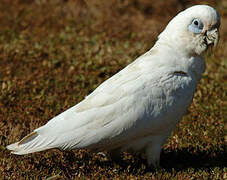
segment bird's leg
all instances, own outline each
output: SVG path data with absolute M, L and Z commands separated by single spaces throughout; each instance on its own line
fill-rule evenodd
M 166 138 L 165 137 L 155 136 L 156 137 L 152 137 L 152 142 L 147 145 L 149 146 L 147 146 L 145 151 L 147 159 L 148 166 L 152 165 L 156 168 L 159 169 L 160 167 L 160 155 L 162 146 Z

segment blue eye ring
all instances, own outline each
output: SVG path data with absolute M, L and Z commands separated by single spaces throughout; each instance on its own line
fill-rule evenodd
M 204 26 L 200 19 L 196 18 L 194 19 L 193 19 L 191 23 L 188 27 L 189 31 L 194 33 L 197 34 L 201 33 L 203 29 Z

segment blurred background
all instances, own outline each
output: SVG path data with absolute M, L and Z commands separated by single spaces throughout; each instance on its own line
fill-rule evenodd
M 198 178 L 223 179 L 227 177 L 226 162 L 226 141 L 225 130 L 227 130 L 226 117 L 226 84 L 227 76 L 226 72 L 227 60 L 227 0 L 167 0 L 65 0 L 0 0 L 0 173 L 0 179 L 24 179 L 32 177 L 38 179 L 50 177 L 63 179 L 84 178 L 134 178 L 138 177 L 164 179 L 192 177 Z M 44 124 L 53 117 L 77 103 L 96 88 L 101 82 L 110 77 L 152 47 L 158 35 L 172 18 L 179 12 L 195 4 L 207 4 L 215 8 L 221 14 L 220 40 L 219 45 L 214 54 L 210 52 L 206 53 L 207 70 L 201 81 L 190 109 L 190 114 L 183 119 L 164 146 L 161 158 L 161 164 L 165 169 L 160 172 L 154 172 L 147 169 L 144 161 L 139 158 L 124 154 L 125 164 L 120 166 L 103 157 L 93 155 L 87 151 L 61 152 L 54 150 L 23 156 L 16 156 L 10 155 L 5 146 L 18 140 L 36 128 Z

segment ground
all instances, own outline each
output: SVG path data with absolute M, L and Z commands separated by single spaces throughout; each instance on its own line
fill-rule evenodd
M 226 146 L 227 138 L 226 134 L 227 126 L 226 118 L 227 106 L 226 96 L 227 70 L 227 0 L 190 1 L 184 0 L 155 1 L 143 0 L 95 0 L 91 1 L 83 0 L 36 0 L 32 1 L 26 0 L 16 0 L 12 1 L 2 0 L 0 7 L 0 173 L 0 179 L 109 179 L 217 179 L 227 178 L 227 158 Z M 180 11 L 197 3 L 211 5 L 218 10 L 221 16 L 221 27 L 220 31 L 221 37 L 218 48 L 214 50 L 214 54 L 210 51 L 206 54 L 207 70 L 203 76 L 188 114 L 179 124 L 163 147 L 161 155 L 161 170 L 153 170 L 146 166 L 146 162 L 138 156 L 134 156 L 125 153 L 122 162 L 118 164 L 103 156 L 84 150 L 78 150 L 67 152 L 52 150 L 21 156 L 11 155 L 5 146 L 17 141 L 36 128 L 44 124 L 51 118 L 77 103 L 96 88 L 100 83 L 114 74 L 152 47 L 158 35 L 166 25 L 168 21 Z

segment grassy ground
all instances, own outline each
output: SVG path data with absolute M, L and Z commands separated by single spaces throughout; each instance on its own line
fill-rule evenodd
M 164 168 L 158 171 L 153 171 L 146 167 L 146 162 L 138 157 L 133 157 L 128 154 L 124 154 L 124 161 L 119 165 L 99 155 L 90 153 L 85 150 L 66 152 L 53 150 L 22 156 L 11 155 L 5 146 L 18 140 L 36 128 L 44 124 L 51 118 L 77 103 L 98 86 L 102 82 L 131 62 L 137 57 L 152 47 L 157 36 L 165 26 L 167 22 L 181 10 L 193 4 L 202 3 L 201 1 L 172 0 L 168 1 L 130 0 L 89 1 L 77 0 L 54 0 L 48 1 L 44 0 L 24 1 L 17 0 L 11 1 L 3 0 L 0 4 L 0 179 L 44 179 L 49 177 L 53 179 L 88 179 L 104 179 L 108 178 L 131 179 L 222 179 L 227 178 L 227 170 L 226 166 L 227 160 L 226 146 L 227 138 L 226 134 L 227 126 L 226 119 L 227 103 L 226 99 L 227 65 L 227 2 L 223 0 L 203 1 L 216 8 L 220 12 L 222 20 L 220 44 L 214 55 L 207 54 L 207 70 L 197 90 L 193 103 L 190 108 L 190 114 L 183 119 L 164 146 L 161 156 L 161 166 Z

